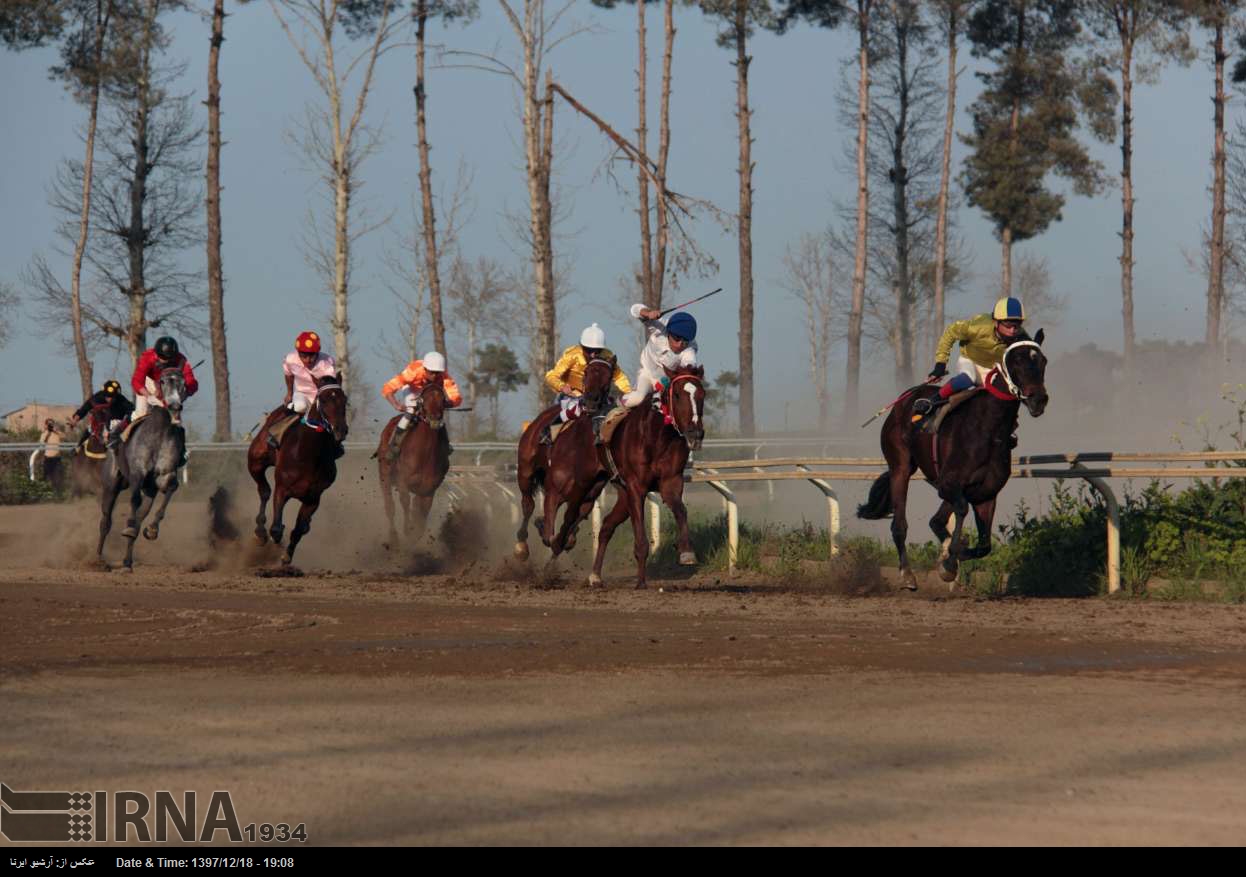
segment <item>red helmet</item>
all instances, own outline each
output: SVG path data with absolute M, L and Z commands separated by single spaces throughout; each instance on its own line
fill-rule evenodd
M 321 349 L 320 343 L 320 339 L 317 333 L 309 331 L 305 331 L 298 336 L 295 343 L 296 351 L 300 353 L 319 353 Z

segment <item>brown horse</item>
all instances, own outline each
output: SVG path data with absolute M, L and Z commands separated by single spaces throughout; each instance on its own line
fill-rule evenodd
M 593 358 L 585 368 L 581 416 L 566 425 L 550 445 L 541 444 L 540 438 L 545 428 L 559 414 L 558 404 L 545 409 L 529 425 L 522 435 L 518 447 L 517 483 L 522 497 L 522 521 L 516 535 L 515 556 L 522 561 L 528 559 L 527 524 L 535 508 L 535 491 L 539 486 L 544 492 L 544 516 L 536 522 L 543 542 L 556 555 L 575 546 L 578 525 L 590 514 L 593 505 L 608 479 L 608 474 L 597 453 L 592 419 L 605 411 L 608 402 L 610 385 L 616 366 L 616 359 Z M 567 506 L 562 526 L 557 535 L 553 535 L 558 510 L 565 502 Z
M 872 484 L 868 500 L 858 508 L 858 518 L 881 519 L 893 514 L 891 529 L 899 557 L 903 588 L 915 590 L 918 584 L 907 559 L 907 525 L 905 514 L 908 486 L 912 474 L 920 468 L 943 502 L 929 524 L 942 545 L 940 578 L 949 583 L 956 578 L 960 560 L 979 558 L 989 553 L 996 498 L 1011 475 L 1011 436 L 1016 427 L 1022 402 L 1034 418 L 1042 415 L 1049 398 L 1044 385 L 1046 358 L 1040 347 L 1044 334 L 1040 329 L 1033 341 L 1026 338 L 1008 345 L 999 368 L 988 375 L 985 388 L 966 399 L 933 436 L 912 421 L 913 402 L 937 394 L 935 387 L 916 387 L 893 408 L 882 427 L 881 444 L 889 469 Z M 971 549 L 962 544 L 961 535 L 969 505 L 973 506 L 978 532 L 978 544 Z M 952 534 L 947 531 L 947 523 L 954 512 L 956 519 Z
M 291 499 L 300 499 L 301 507 L 286 550 L 281 559 L 283 566 L 291 563 L 297 545 L 310 528 L 310 520 L 318 508 L 322 494 L 336 479 L 336 461 L 338 447 L 348 434 L 347 415 L 348 400 L 341 384 L 341 375 L 316 378 L 317 395 L 303 418 L 284 432 L 277 450 L 270 448 L 264 429 L 254 437 L 248 450 L 248 469 L 258 488 L 260 503 L 256 523 L 255 535 L 260 545 L 266 544 L 270 534 L 274 543 L 281 544 L 284 529 L 282 518 L 285 503 Z M 271 494 L 273 498 L 273 525 L 267 534 L 265 508 Z M 266 476 L 268 467 L 275 467 L 274 488 L 270 490 Z
M 443 386 L 432 382 L 423 388 L 412 416 L 416 422 L 401 439 L 398 460 L 390 462 L 388 451 L 393 433 L 404 414 L 393 417 L 382 431 L 377 452 L 378 471 L 389 527 L 390 546 L 396 544 L 398 538 L 394 523 L 394 504 L 392 491 L 397 490 L 403 514 L 404 532 L 409 536 L 423 536 L 435 494 L 450 468 L 450 444 L 444 420 L 447 399 Z M 411 504 L 414 495 L 415 515 L 411 514 Z
M 629 412 L 610 437 L 608 446 L 621 480 L 616 504 L 603 521 L 590 581 L 591 586 L 602 584 L 601 571 L 607 546 L 616 527 L 626 518 L 631 517 L 634 536 L 634 552 L 637 563 L 637 589 L 646 587 L 646 566 L 649 544 L 644 525 L 644 499 L 650 491 L 657 490 L 674 515 L 679 531 L 680 564 L 695 565 L 697 561 L 690 543 L 686 509 L 682 500 L 685 468 L 691 451 L 700 449 L 704 436 L 704 374 L 701 366 L 665 371 L 670 382 L 663 392 Z
M 84 443 L 78 446 L 69 461 L 69 484 L 71 497 L 76 498 L 88 495 L 95 495 L 99 493 L 104 466 L 104 462 L 107 457 L 107 448 L 99 435 L 92 431 Z

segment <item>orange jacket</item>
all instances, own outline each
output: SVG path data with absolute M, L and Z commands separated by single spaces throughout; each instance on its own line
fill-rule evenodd
M 411 392 L 418 394 L 429 383 L 434 379 L 435 374 L 426 370 L 421 360 L 413 360 L 398 374 L 384 384 L 382 388 L 382 395 L 388 398 L 404 387 L 410 388 Z M 449 407 L 455 407 L 461 404 L 462 396 L 453 378 L 446 371 L 442 383 Z

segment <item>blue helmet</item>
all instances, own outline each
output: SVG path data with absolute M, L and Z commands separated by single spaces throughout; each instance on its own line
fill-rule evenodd
M 667 334 L 676 336 L 690 342 L 695 339 L 697 328 L 696 320 L 689 314 L 684 312 L 677 312 L 670 317 L 666 325 Z

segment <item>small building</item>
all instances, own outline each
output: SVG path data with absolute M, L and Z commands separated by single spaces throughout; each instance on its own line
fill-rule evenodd
M 2 427 L 11 434 L 31 429 L 42 429 L 44 422 L 49 418 L 55 421 L 59 427 L 64 428 L 69 418 L 78 409 L 78 405 L 62 405 L 33 402 L 19 408 L 0 415 L 4 422 Z

